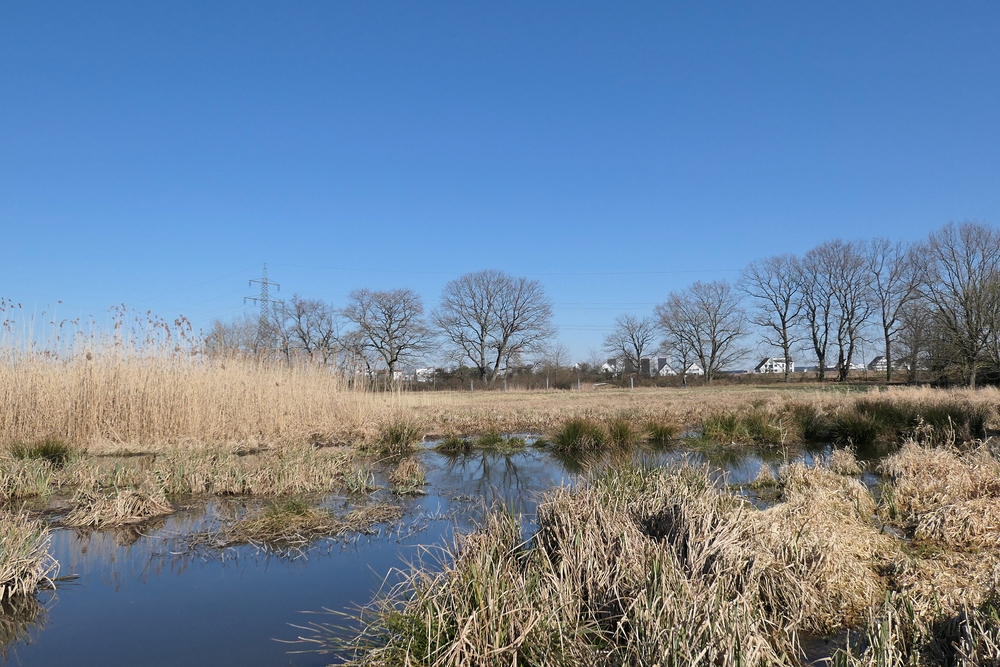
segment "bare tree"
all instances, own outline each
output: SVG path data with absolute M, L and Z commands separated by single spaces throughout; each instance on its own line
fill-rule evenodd
M 818 364 L 818 379 L 821 383 L 825 378 L 829 340 L 832 323 L 833 297 L 830 272 L 825 256 L 817 247 L 807 252 L 799 264 L 799 275 L 801 315 L 810 345 Z
M 443 291 L 439 308 L 432 314 L 432 321 L 450 344 L 457 359 L 470 361 L 477 370 L 482 380 L 494 381 L 503 363 L 518 355 L 537 351 L 554 332 L 551 322 L 552 307 L 540 283 L 523 277 L 514 277 L 498 270 L 486 270 L 468 274 L 447 283 Z
M 802 313 L 801 284 L 802 272 L 797 258 L 792 255 L 779 255 L 753 262 L 744 269 L 739 284 L 740 289 L 753 300 L 755 308 L 750 322 L 762 330 L 763 341 L 769 345 L 781 349 L 784 357 L 784 381 L 788 382 L 792 365 L 791 348 L 798 340 L 795 327 Z
M 894 343 L 899 330 L 902 316 L 909 305 L 918 295 L 919 276 L 910 247 L 902 242 L 892 242 L 885 238 L 875 238 L 867 245 L 867 254 L 869 269 L 871 273 L 871 288 L 870 299 L 875 313 L 879 320 L 885 348 L 886 372 L 886 382 L 891 382 L 894 363 Z
M 862 338 L 862 330 L 871 313 L 871 302 L 868 298 L 871 290 L 872 276 L 863 248 L 858 243 L 835 240 L 821 245 L 817 250 L 821 255 L 829 273 L 831 290 L 836 308 L 838 359 L 838 380 L 842 382 L 848 378 L 856 349 Z
M 987 362 L 990 338 L 996 335 L 1000 305 L 1000 235 L 994 228 L 976 223 L 967 222 L 960 225 L 951 223 L 930 234 L 929 239 L 919 248 L 920 260 L 926 270 L 921 290 L 927 301 L 943 346 L 953 357 L 952 362 L 967 379 L 970 387 L 975 387 L 977 375 Z
M 399 363 L 426 350 L 432 337 L 423 319 L 423 306 L 419 295 L 409 289 L 378 291 L 360 289 L 349 293 L 348 304 L 343 310 L 343 316 L 357 327 L 357 340 L 362 349 L 370 350 L 386 366 L 388 383 L 393 380 L 395 371 Z
M 667 336 L 692 350 L 704 370 L 706 382 L 710 383 L 719 370 L 733 363 L 745 354 L 745 350 L 739 347 L 739 341 L 746 335 L 746 318 L 737 291 L 726 281 L 714 281 L 706 284 L 699 281 L 683 291 L 670 293 L 666 302 L 657 306 L 656 311 L 660 326 Z
M 626 371 L 631 365 L 632 372 L 640 373 L 643 355 L 656 338 L 657 330 L 656 326 L 650 318 L 640 318 L 633 315 L 624 314 L 616 318 L 614 330 L 604 338 L 604 349 L 613 355 L 621 355 L 624 359 Z
M 205 336 L 205 351 L 209 356 L 222 357 L 234 355 L 253 355 L 257 353 L 257 343 L 258 317 L 244 314 L 228 322 L 218 319 L 212 321 L 208 332 Z
M 683 383 L 686 387 L 688 373 L 696 357 L 694 350 L 685 337 L 676 335 L 670 331 L 664 331 L 666 337 L 660 342 L 660 350 L 668 357 L 679 365 L 679 373 Z M 661 330 L 664 329 L 661 322 Z
M 334 309 L 326 302 L 314 299 L 304 299 L 295 293 L 287 304 L 282 304 L 282 328 L 287 332 L 283 338 L 287 339 L 289 348 L 298 356 L 304 356 L 310 360 L 321 361 L 325 364 L 330 362 L 338 346 L 338 329 Z
M 568 367 L 570 358 L 569 348 L 561 342 L 557 341 L 539 350 L 536 363 L 547 371 L 552 371 Z
M 916 382 L 918 371 L 927 365 L 932 335 L 932 314 L 929 310 L 928 305 L 924 300 L 918 297 L 906 301 L 899 310 L 896 326 L 893 335 L 894 346 L 898 347 L 899 357 L 903 366 L 907 371 L 907 382 L 912 383 Z

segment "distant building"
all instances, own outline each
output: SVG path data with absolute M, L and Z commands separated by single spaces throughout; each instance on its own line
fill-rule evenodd
M 656 356 L 658 357 L 646 357 L 641 360 L 641 374 L 650 377 L 660 377 L 676 375 L 676 371 L 673 370 L 666 357 Z
M 874 358 L 867 366 L 868 370 L 881 372 L 885 372 L 888 367 L 888 363 L 886 358 L 883 354 Z
M 760 374 L 783 374 L 785 371 L 785 359 L 782 357 L 769 357 L 762 360 L 755 368 L 753 372 Z M 795 366 L 794 361 L 790 361 L 788 372 L 795 372 Z
M 429 367 L 427 368 L 419 368 L 414 371 L 414 375 L 417 382 L 429 382 L 433 380 L 437 369 L 433 367 Z
M 705 374 L 705 371 L 696 362 L 689 365 L 686 372 L 687 375 L 691 375 L 700 376 Z

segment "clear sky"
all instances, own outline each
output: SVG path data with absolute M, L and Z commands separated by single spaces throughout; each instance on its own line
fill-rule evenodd
M 553 301 L 561 339 L 581 359 L 623 311 L 641 314 L 694 280 L 733 279 L 747 262 L 772 253 L 799 253 L 832 237 L 917 239 L 948 221 L 1000 222 L 1000 2 L 334 2 L 5 2 L 0 11 L 0 293 L 39 310 L 62 299 L 60 315 L 103 315 L 117 302 L 170 317 L 184 313 L 198 326 L 239 313 L 264 261 L 282 292 L 341 303 L 352 288 L 413 287 L 433 308 L 445 282 L 469 271 L 493 267 L 541 280 Z

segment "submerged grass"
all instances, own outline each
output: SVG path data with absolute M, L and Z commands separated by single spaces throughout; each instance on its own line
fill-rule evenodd
M 404 495 L 420 495 L 424 493 L 421 487 L 427 484 L 426 475 L 422 465 L 414 458 L 407 458 L 400 461 L 389 477 L 390 488 L 393 493 Z
M 169 514 L 175 510 L 162 494 L 147 494 L 129 489 L 125 489 L 109 495 L 101 493 L 95 493 L 84 490 L 79 491 L 73 501 L 74 507 L 63 520 L 63 524 L 69 527 L 103 529 L 138 523 L 157 517 Z
M 386 503 L 371 503 L 357 507 L 343 514 L 338 514 L 332 510 L 311 506 L 307 500 L 300 498 L 292 498 L 279 502 L 273 502 L 213 531 L 198 533 L 189 538 L 189 545 L 195 548 L 221 549 L 248 544 L 282 551 L 300 549 L 319 539 L 354 532 L 369 532 L 374 525 L 396 521 L 402 514 L 400 507 Z

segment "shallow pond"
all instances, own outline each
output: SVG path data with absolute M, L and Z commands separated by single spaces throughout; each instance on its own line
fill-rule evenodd
M 449 457 L 428 448 L 419 455 L 428 475 L 427 495 L 393 499 L 405 507 L 404 520 L 391 526 L 376 526 L 374 534 L 319 541 L 300 554 L 277 556 L 247 546 L 212 552 L 187 550 L 182 537 L 241 511 L 247 501 L 214 500 L 194 503 L 162 521 L 131 530 L 84 533 L 62 529 L 55 531 L 51 548 L 61 567 L 57 591 L 39 594 L 40 605 L 19 614 L 0 614 L 0 639 L 5 645 L 4 665 L 174 665 L 309 666 L 330 664 L 330 656 L 293 652 L 309 646 L 283 643 L 297 638 L 296 625 L 325 619 L 306 612 L 328 609 L 347 610 L 369 601 L 391 570 L 428 552 L 420 546 L 449 544 L 454 530 L 470 528 L 490 502 L 501 502 L 525 514 L 527 530 L 541 492 L 560 484 L 570 484 L 589 467 L 609 462 L 606 457 L 584 460 L 529 447 L 513 453 L 477 451 Z M 643 449 L 629 455 L 659 465 L 673 465 L 685 460 L 709 465 L 732 484 L 753 480 L 762 465 L 777 466 L 788 458 L 813 459 L 811 454 L 734 455 Z M 359 500 L 333 496 L 323 501 L 334 507 Z

